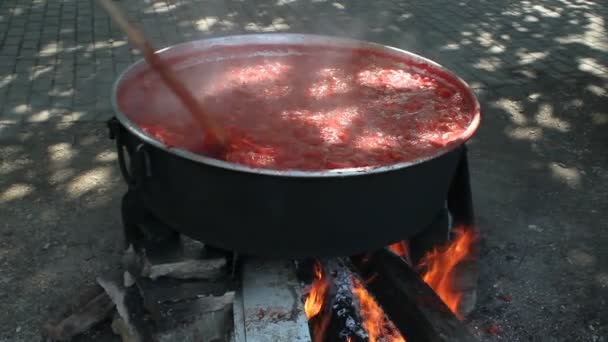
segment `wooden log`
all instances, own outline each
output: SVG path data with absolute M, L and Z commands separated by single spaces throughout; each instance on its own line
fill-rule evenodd
M 231 310 L 221 310 L 217 311 L 201 314 L 199 318 L 190 324 L 179 325 L 170 331 L 163 332 L 156 335 L 159 342 L 199 342 L 203 341 L 216 342 L 228 342 L 230 338 L 230 330 L 232 329 Z
M 375 298 L 386 314 L 407 340 L 412 341 L 445 342 L 471 342 L 477 340 L 446 306 L 439 297 L 421 278 L 419 274 L 394 254 L 384 249 L 362 256 L 351 257 L 351 259 L 357 270 L 365 279 L 369 279 L 365 285 L 367 289 Z
M 66 318 L 56 325 L 50 324 L 46 324 L 43 328 L 43 334 L 50 339 L 58 341 L 66 341 L 70 340 L 74 337 L 87 331 L 94 326 L 109 317 L 114 307 L 114 304 L 103 290 L 104 289 L 98 288 L 98 294 L 82 307 L 76 309 Z
M 142 270 L 142 275 L 152 279 L 156 279 L 160 277 L 169 277 L 177 279 L 215 279 L 220 277 L 224 272 L 227 263 L 225 258 L 220 258 L 216 259 L 195 259 L 187 260 L 171 263 L 153 265 L 149 265 Z
M 450 279 L 451 286 L 454 291 L 461 294 L 461 298 L 457 309 L 458 317 L 465 317 L 472 312 L 475 307 L 477 296 L 477 290 L 479 270 L 479 240 L 475 237 L 468 247 L 468 253 L 467 257 L 455 264 L 446 276 Z M 442 225 L 433 225 L 422 235 L 411 241 L 418 249 L 418 251 L 425 251 L 425 254 L 429 252 L 434 249 L 444 250 L 457 239 L 462 227 L 456 227 L 459 229 L 450 229 L 452 230 L 447 239 L 442 238 L 445 230 Z M 427 269 L 418 262 L 418 271 L 424 273 Z M 433 230 L 441 233 L 433 238 Z M 474 227 L 466 228 L 467 234 Z M 421 259 L 424 254 L 419 254 Z
M 315 269 L 320 266 L 323 278 L 327 283 L 327 289 L 320 312 L 309 320 L 311 331 L 312 342 L 342 342 L 346 341 L 357 342 L 364 342 L 368 341 L 368 335 L 363 327 L 357 300 L 354 298 L 352 278 L 354 274 L 350 268 L 348 260 L 340 258 L 332 258 L 322 260 L 310 259 L 298 261 L 298 276 L 301 281 L 311 286 L 316 279 Z M 304 293 L 303 300 L 304 302 L 310 293 Z
M 324 341 L 329 342 L 341 342 L 349 340 L 353 342 L 367 341 L 368 336 L 362 324 L 362 319 L 359 313 L 359 309 L 353 296 L 353 290 L 352 273 L 348 267 L 345 260 L 339 259 L 331 259 L 323 262 L 324 269 L 330 280 L 330 288 L 328 298 L 326 300 L 331 311 L 331 318 Z
M 146 319 L 146 313 L 139 292 L 135 287 L 125 288 L 122 285 L 122 281 L 116 281 L 99 277 L 97 282 L 105 291 L 116 307 L 116 310 L 123 321 L 116 324 L 122 328 L 116 329 L 124 336 L 129 336 L 129 341 L 136 342 L 152 342 L 156 341 L 153 337 L 151 328 Z
M 162 319 L 157 324 L 157 328 L 161 330 L 166 330 L 171 329 L 181 324 L 190 324 L 199 318 L 202 314 L 220 311 L 230 310 L 233 302 L 235 293 L 231 291 L 219 296 L 207 296 L 185 301 L 164 303 L 160 305 Z
M 138 334 L 133 332 L 132 326 L 127 325 L 127 323 L 117 314 L 112 322 L 111 327 L 113 332 L 121 337 L 122 342 L 140 342 L 141 340 Z
M 137 251 L 132 245 L 125 252 L 122 259 L 123 267 L 133 275 L 137 279 L 140 275 L 154 280 L 161 277 L 166 277 L 185 280 L 190 279 L 216 279 L 224 275 L 227 262 L 226 258 L 194 259 L 183 259 L 178 261 L 162 263 L 152 263 L 148 258 L 145 250 L 141 250 Z
M 168 341 L 227 341 L 231 330 L 233 329 L 232 317 L 232 310 L 235 292 L 227 292 L 220 296 L 208 296 L 185 301 L 164 303 L 160 305 L 162 318 L 156 325 L 158 329 L 157 337 L 159 342 Z
M 221 296 L 228 292 L 233 291 L 236 285 L 226 279 L 210 280 L 201 280 L 187 281 L 165 278 L 154 280 L 143 278 L 138 280 L 138 284 L 146 300 L 152 301 L 157 304 L 161 304 L 171 302 L 176 302 L 194 299 L 207 296 Z
M 447 208 L 441 210 L 433 222 L 419 234 L 410 239 L 411 255 L 413 262 L 409 265 L 420 265 L 420 262 L 426 254 L 437 248 L 441 248 L 447 246 L 455 237 L 455 229 L 462 226 L 454 227 L 455 222 L 472 222 L 472 211 L 471 206 L 466 205 L 462 207 L 458 207 L 460 211 L 457 216 L 461 218 L 456 220 Z M 457 309 L 459 317 L 465 317 L 472 312 L 475 307 L 477 299 L 477 286 L 479 271 L 479 242 L 477 239 L 471 244 L 470 257 L 461 261 L 451 270 L 450 275 L 454 289 L 462 294 L 461 300 Z M 463 191 L 465 195 L 470 194 L 465 188 Z M 469 178 L 465 177 L 459 181 L 463 182 Z M 475 229 L 471 226 L 465 226 L 469 229 Z M 468 200 L 462 200 L 466 204 Z

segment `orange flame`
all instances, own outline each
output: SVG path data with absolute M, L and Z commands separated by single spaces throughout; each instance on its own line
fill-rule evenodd
M 324 278 L 323 274 L 322 267 L 318 261 L 314 265 L 315 279 L 312 284 L 310 292 L 305 302 L 304 307 L 306 316 L 308 320 L 309 320 L 315 316 L 322 310 L 323 304 L 329 285 L 328 281 Z
M 372 296 L 369 294 L 358 279 L 353 278 L 353 293 L 358 299 L 360 303 L 360 312 L 363 322 L 363 324 L 369 336 L 369 342 L 377 342 L 381 340 L 388 342 L 405 342 L 405 340 L 394 326 L 389 322 L 385 322 L 385 317 L 384 313 Z
M 397 242 L 389 246 L 389 249 L 396 254 L 404 258 L 408 258 L 409 256 L 409 249 L 406 241 L 404 239 L 403 241 Z
M 472 245 L 477 240 L 477 233 L 472 229 L 467 229 L 460 227 L 455 230 L 456 236 L 454 240 L 442 248 L 436 248 L 426 254 L 422 259 L 418 267 L 425 268 L 423 279 L 439 296 L 448 307 L 453 312 L 460 318 L 458 308 L 463 294 L 455 289 L 451 273 L 455 266 L 471 256 Z

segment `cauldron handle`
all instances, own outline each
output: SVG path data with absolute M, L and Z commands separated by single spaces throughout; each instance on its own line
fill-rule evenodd
M 130 188 L 135 189 L 139 188 L 142 184 L 145 177 L 151 177 L 149 158 L 146 151 L 146 145 L 138 141 L 134 151 L 123 142 L 124 134 L 123 128 L 115 117 L 108 121 L 108 125 L 110 134 L 110 139 L 116 140 L 116 144 L 119 166 L 122 176 Z M 130 163 L 128 168 L 125 156 L 125 149 L 126 149 Z

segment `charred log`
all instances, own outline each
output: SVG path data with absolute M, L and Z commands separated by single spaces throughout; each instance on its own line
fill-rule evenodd
M 367 341 L 367 334 L 362 325 L 362 320 L 353 293 L 352 272 L 349 268 L 346 261 L 341 259 L 328 259 L 319 262 L 323 276 L 323 281 L 327 282 L 328 288 L 323 299 L 323 305 L 320 312 L 309 320 L 313 342 L 343 342 L 349 339 L 353 342 L 362 342 Z M 312 260 L 298 261 L 298 277 L 306 283 L 313 283 L 315 276 L 314 270 L 316 261 Z M 304 299 L 309 295 L 305 294 Z
M 349 337 L 351 342 L 367 341 L 367 334 L 362 324 L 362 319 L 353 296 L 352 272 L 348 268 L 344 260 L 338 259 L 332 259 L 324 263 L 325 268 L 328 272 L 332 280 L 332 284 L 329 292 L 331 296 L 331 319 L 329 325 L 328 331 L 335 332 L 329 336 L 324 341 L 331 342 L 341 342 L 346 341 Z
M 439 297 L 421 278 L 418 273 L 405 263 L 401 258 L 386 250 L 380 250 L 365 256 L 359 256 L 351 258 L 357 270 L 365 279 L 369 279 L 366 283 L 366 288 L 376 299 L 392 322 L 401 332 L 407 340 L 436 342 L 453 341 L 462 342 L 477 341 L 474 337 L 456 317 L 442 301 Z

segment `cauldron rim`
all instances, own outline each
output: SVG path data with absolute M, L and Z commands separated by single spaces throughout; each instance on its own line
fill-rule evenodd
M 177 53 L 183 49 L 190 48 L 203 49 L 207 47 L 220 45 L 229 46 L 260 43 L 271 44 L 330 44 L 334 46 L 349 48 L 365 48 L 408 58 L 417 62 L 423 63 L 441 71 L 461 85 L 474 104 L 473 117 L 467 129 L 456 139 L 433 154 L 412 160 L 385 165 L 375 165 L 363 167 L 335 169 L 316 171 L 290 170 L 281 170 L 261 168 L 256 168 L 212 158 L 175 147 L 171 147 L 150 136 L 124 114 L 119 108 L 117 95 L 121 83 L 130 75 L 146 65 L 145 59 L 141 59 L 132 64 L 123 71 L 115 81 L 112 89 L 111 100 L 116 118 L 130 131 L 144 142 L 174 155 L 187 159 L 191 161 L 234 171 L 282 177 L 316 178 L 358 176 L 392 171 L 417 165 L 439 157 L 456 149 L 470 139 L 479 127 L 481 116 L 480 104 L 468 83 L 453 72 L 439 64 L 429 59 L 405 50 L 377 43 L 347 38 L 322 35 L 289 33 L 256 33 L 209 38 L 185 42 L 174 45 L 158 50 L 157 53 Z

